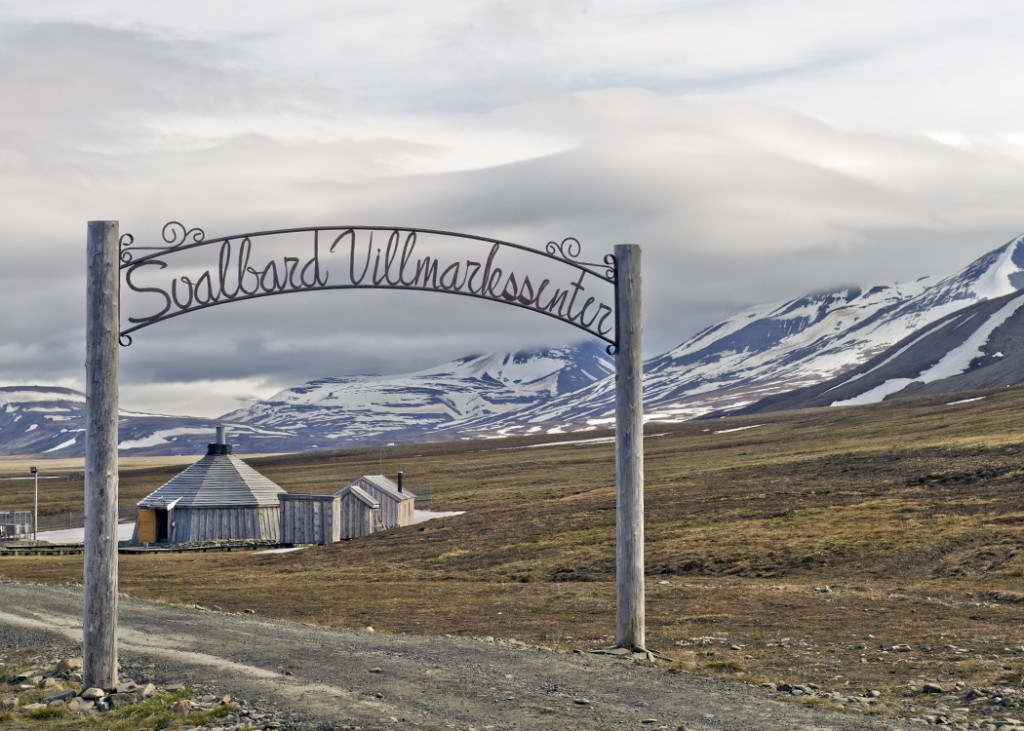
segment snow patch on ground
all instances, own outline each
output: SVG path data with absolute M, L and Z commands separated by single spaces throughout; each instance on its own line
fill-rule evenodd
M 765 424 L 755 424 L 757 425 L 752 425 L 733 428 L 721 430 L 714 431 L 713 434 L 723 434 L 736 432 L 748 430 L 762 427 Z
M 38 536 L 38 540 L 56 544 L 78 544 L 84 542 L 84 527 L 39 532 Z M 118 540 L 123 541 L 130 540 L 134 534 L 135 522 L 131 522 L 118 524 Z
M 569 445 L 586 445 L 606 443 L 611 443 L 615 441 L 615 436 L 611 437 L 604 437 L 585 439 L 559 441 L 540 444 L 527 445 L 527 448 L 534 448 L 555 447 Z M 515 448 L 507 448 L 510 449 L 517 449 Z
M 436 511 L 414 510 L 413 524 L 418 524 L 430 520 L 440 518 L 457 516 L 465 513 L 465 511 Z

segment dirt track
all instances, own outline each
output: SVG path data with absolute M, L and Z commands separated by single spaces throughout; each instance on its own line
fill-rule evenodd
M 120 658 L 127 671 L 162 685 L 181 683 L 212 688 L 277 712 L 295 728 L 337 728 L 356 725 L 365 729 L 601 729 L 624 728 L 757 731 L 845 731 L 908 728 L 898 721 L 826 712 L 769 698 L 763 689 L 672 672 L 611 657 L 586 654 L 559 654 L 543 649 L 462 638 L 430 638 L 332 630 L 193 608 L 169 606 L 122 597 L 119 624 Z M 81 640 L 81 588 L 4 583 L 0 583 L 0 646 L 13 655 L 68 651 Z

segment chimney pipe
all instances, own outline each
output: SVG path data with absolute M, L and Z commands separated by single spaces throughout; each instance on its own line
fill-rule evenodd
M 403 478 L 404 476 L 402 471 L 397 471 L 397 482 L 398 492 L 403 492 Z
M 208 444 L 207 455 L 224 455 L 231 454 L 233 450 L 232 446 L 226 443 L 226 429 L 223 425 L 216 427 L 216 439 L 215 443 Z

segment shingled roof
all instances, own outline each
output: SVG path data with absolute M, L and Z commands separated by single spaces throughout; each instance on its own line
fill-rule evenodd
M 285 490 L 232 454 L 219 453 L 207 455 L 183 471 L 142 500 L 137 505 L 142 508 L 193 507 L 191 508 L 246 506 L 251 507 L 279 505 L 279 496 Z
M 406 490 L 400 490 L 397 484 L 389 478 L 383 475 L 364 475 L 351 482 L 340 490 L 336 491 L 334 495 L 340 495 L 342 491 L 349 487 L 355 486 L 363 489 L 371 494 L 375 491 L 388 496 L 393 500 L 400 501 L 415 499 L 415 495 Z
M 355 498 L 369 507 L 374 508 L 379 508 L 380 503 L 356 484 L 351 483 L 335 493 L 333 497 L 338 497 L 343 498 L 351 494 Z

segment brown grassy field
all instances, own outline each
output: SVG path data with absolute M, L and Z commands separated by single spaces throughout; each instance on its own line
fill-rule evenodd
M 980 400 L 950 405 L 947 398 L 649 427 L 645 445 L 648 597 L 647 644 L 682 669 L 755 681 L 812 683 L 844 693 L 880 690 L 884 709 L 918 714 L 933 701 L 917 690 L 927 681 L 970 688 L 1021 684 L 1024 674 L 1024 550 L 1024 455 L 1024 389 L 1005 389 Z M 122 593 L 341 627 L 374 627 L 377 631 L 496 636 L 564 648 L 590 648 L 612 644 L 614 628 L 614 450 L 610 443 L 553 446 L 540 438 L 389 447 L 384 455 L 385 471 L 404 470 L 409 487 L 432 486 L 435 510 L 465 510 L 464 514 L 340 544 L 284 554 L 242 553 L 121 557 Z M 249 463 L 293 493 L 334 490 L 359 474 L 379 472 L 380 452 L 369 450 L 249 459 Z M 46 582 L 80 581 L 81 557 L 15 558 L 0 558 L 0 578 Z M 181 466 L 125 465 L 121 478 L 121 499 L 127 507 L 174 475 Z M 73 479 L 48 484 L 43 511 L 80 509 L 82 481 Z M 30 482 L 3 483 L 3 509 L 31 507 Z

